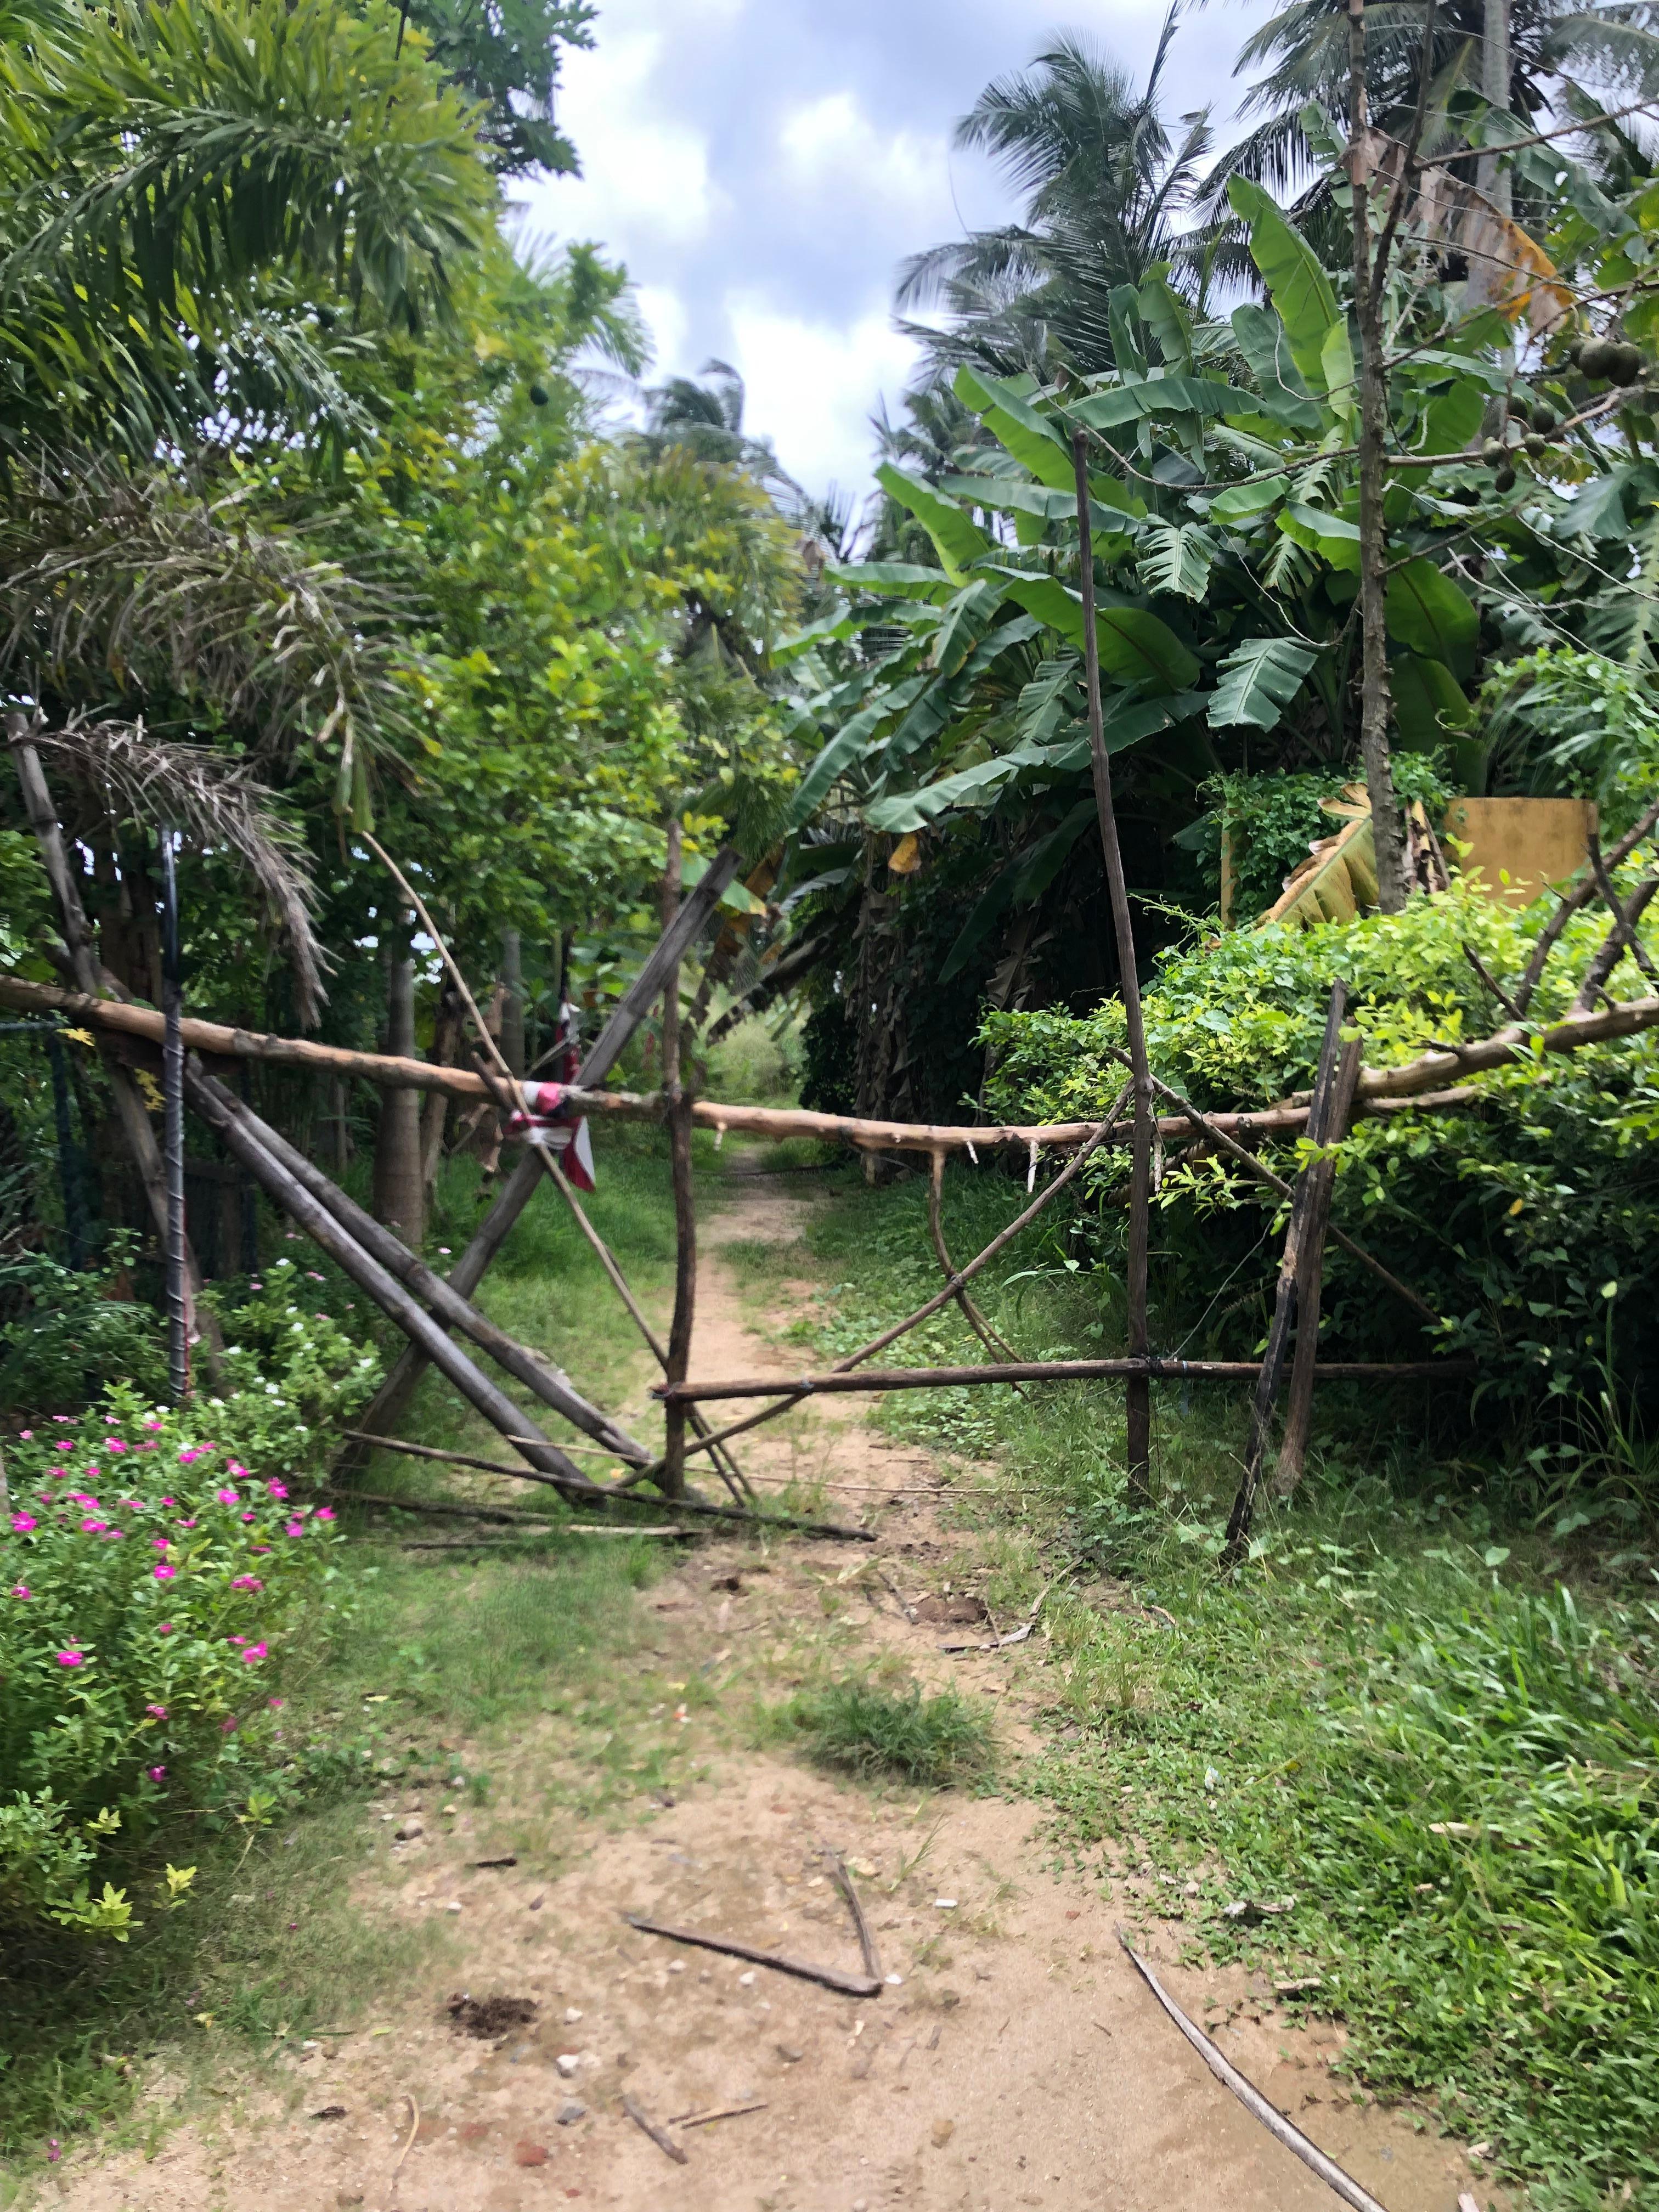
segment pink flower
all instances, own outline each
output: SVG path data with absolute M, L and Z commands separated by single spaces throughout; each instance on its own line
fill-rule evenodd
M 46 1480 L 52 1482 L 66 1479 L 68 1473 L 68 1469 L 61 1465 L 47 1469 Z
M 149 1767 L 145 1771 L 151 1781 L 158 1784 L 164 1780 L 167 1771 L 164 1765 L 158 1765 Z
M 231 1585 L 232 1589 L 257 1591 L 263 1588 L 262 1580 L 252 1574 L 244 1574 L 233 1578 Z
M 127 1446 L 124 1440 L 118 1437 L 112 1437 L 107 1440 L 109 1449 L 113 1453 L 120 1453 L 127 1450 Z
M 188 1467 L 195 1461 L 199 1459 L 202 1455 L 200 1452 L 192 1449 L 187 1443 L 179 1455 L 179 1463 L 180 1467 Z
M 181 1518 L 178 1525 L 185 1529 L 194 1528 L 198 1524 L 194 1518 Z
M 240 1517 L 245 1523 L 252 1522 L 257 1516 L 252 1510 L 244 1512 Z
M 268 1544 L 254 1544 L 250 1548 L 256 1554 L 268 1553 L 273 1548 Z
M 241 1657 L 244 1663 L 253 1663 L 268 1655 L 268 1646 L 262 1642 L 256 1644 L 251 1645 L 242 1652 Z
M 172 1563 L 163 1561 L 156 1565 L 153 1571 L 154 1578 L 162 1582 L 176 1577 L 177 1569 Z
M 239 1479 L 247 1477 L 249 1470 L 239 1462 L 232 1462 L 227 1470 L 231 1477 Z
M 47 2154 L 48 2162 L 59 2162 L 62 2154 L 60 2144 L 58 2138 L 50 2138 L 48 2142 Z
M 70 1425 L 76 1425 L 74 1417 L 59 1414 L 52 1417 L 56 1423 Z
M 31 1429 L 24 1429 L 19 1432 L 21 1440 L 27 1441 L 33 1439 L 33 1432 Z
M 325 1279 L 319 1272 L 313 1270 L 306 1271 L 307 1279 L 321 1282 Z
M 267 1698 L 268 1709 L 274 1711 L 282 1709 L 284 1700 L 279 1696 L 272 1696 Z
M 10 1587 L 9 1595 L 20 1600 L 28 1600 L 33 1594 L 26 1584 L 20 1583 Z
M 286 1525 L 286 1534 L 290 1537 L 299 1537 L 304 1534 L 304 1521 L 297 1518 L 289 1522 Z
M 81 1667 L 85 1663 L 85 1655 L 71 1647 L 59 1651 L 57 1655 L 58 1663 L 63 1668 L 70 1669 Z
M 287 1486 L 279 1480 L 272 1480 L 266 1484 L 268 1494 L 277 1500 L 285 1500 L 289 1495 Z
M 83 1519 L 80 1524 L 82 1531 L 86 1533 L 97 1533 L 106 1528 L 108 1524 L 101 1520 L 88 1517 Z
M 151 1540 L 151 1547 L 164 1554 L 170 1547 L 170 1540 L 162 1535 Z
M 164 1496 L 160 1502 L 162 1506 L 172 1506 L 177 1502 L 172 1496 Z
M 99 1479 L 100 1469 L 94 1464 L 89 1464 L 85 1471 L 87 1479 Z
M 215 1492 L 216 1501 L 227 1506 L 234 1505 L 240 1503 L 239 1494 L 235 1489 L 224 1486 Z
M 333 1508 L 324 1506 L 317 1509 L 315 1516 L 318 1521 L 326 1522 L 333 1521 L 336 1517 Z
M 105 1541 L 124 1540 L 125 1533 L 118 1528 L 111 1528 L 105 1532 Z
M 239 1647 L 246 1644 L 248 1640 L 246 1637 L 242 1635 L 236 1635 L 227 1639 L 233 1646 Z
M 143 1418 L 143 1425 L 146 1429 L 155 1430 L 162 1426 L 162 1419 L 158 1415 L 151 1415 Z
M 11 1520 L 11 1526 L 14 1533 L 27 1533 L 35 1528 L 38 1524 L 35 1517 L 25 1511 L 14 1512 Z
M 102 1418 L 106 1427 L 112 1427 L 117 1425 L 117 1417 L 112 1415 L 106 1415 Z
M 157 1633 L 163 1635 L 171 1634 L 173 1631 L 173 1625 L 171 1621 L 159 1624 Z
M 161 1704 L 152 1703 L 146 1705 L 146 1712 L 149 1717 L 159 1719 L 165 1719 L 167 1716 L 167 1708 Z
M 222 1724 L 222 1732 L 228 1733 L 234 1732 L 237 1723 L 234 1717 L 226 1719 Z

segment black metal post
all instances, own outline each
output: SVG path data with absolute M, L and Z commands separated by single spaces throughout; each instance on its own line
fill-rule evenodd
M 70 1117 L 69 1083 L 62 1040 L 55 1028 L 47 1028 L 44 1038 L 52 1090 L 56 1139 L 69 1265 L 78 1272 L 86 1265 L 86 1222 L 81 1185 L 80 1162 L 74 1145 Z
M 174 832 L 163 827 L 160 838 L 163 892 L 162 970 L 164 1132 L 163 1149 L 167 1203 L 166 1269 L 169 1378 L 174 1400 L 181 1403 L 190 1395 L 190 1303 L 185 1255 L 184 1098 L 184 1053 L 180 1031 L 181 1000 L 179 919 Z

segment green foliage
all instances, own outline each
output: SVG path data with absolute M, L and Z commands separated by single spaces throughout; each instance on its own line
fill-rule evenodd
M 1308 856 L 1310 846 L 1340 826 L 1322 810 L 1322 801 L 1340 797 L 1346 779 L 1335 774 L 1281 774 L 1215 779 L 1206 791 L 1216 801 L 1214 812 L 1206 818 L 1208 877 L 1213 886 L 1220 883 L 1220 840 L 1224 834 L 1231 842 L 1233 884 L 1231 922 L 1248 927 L 1278 899 L 1285 878 Z
M 1649 1164 L 1657 1060 L 1647 1035 L 1478 1078 L 1479 1103 L 1468 1112 L 1362 1119 L 1340 1149 L 1334 1218 L 1423 1293 L 1444 1319 L 1441 1344 L 1477 1358 L 1480 1393 L 1532 1429 L 1540 1495 L 1547 1497 L 1586 1447 L 1585 1412 L 1607 1387 L 1646 1407 L 1659 1382 L 1640 1316 L 1654 1295 L 1659 1188 Z M 1145 999 L 1148 1045 L 1154 1070 L 1203 1107 L 1267 1104 L 1311 1082 L 1331 981 L 1349 984 L 1349 1017 L 1370 1066 L 1399 1063 L 1440 1040 L 1486 1035 L 1504 1017 L 1467 960 L 1467 944 L 1498 978 L 1518 979 L 1543 917 L 1459 891 L 1409 903 L 1405 914 L 1305 930 L 1240 930 L 1164 963 Z M 1213 1156 L 1167 1169 L 1160 1188 L 1154 1339 L 1247 1348 L 1265 1312 L 1276 1202 Z M 984 1035 L 996 1058 L 984 1100 L 994 1118 L 1024 1122 L 1097 1117 L 1120 1088 L 1122 1008 L 1111 1002 L 1083 1021 L 1054 1011 L 988 1015 Z M 1382 1298 L 1342 1254 L 1328 1254 L 1326 1333 L 1355 1356 L 1421 1356 L 1430 1346 L 1402 1305 Z M 1563 1012 L 1604 927 L 1589 914 L 1571 924 L 1531 1009 L 1539 1020 Z M 1089 1234 L 1109 1284 L 1121 1262 L 1122 1161 L 1098 1170 Z M 1295 1170 L 1296 1146 L 1279 1147 L 1280 1172 Z
M 799 1742 L 816 1764 L 869 1780 L 895 1778 L 922 1787 L 940 1787 L 981 1774 L 990 1762 L 991 1743 L 988 1723 L 979 1708 L 952 1691 L 926 1697 L 916 1682 L 899 1691 L 865 1676 L 854 1675 L 800 1691 L 772 1716 L 783 1734 Z
M 1497 787 L 1528 791 L 1565 786 L 1598 801 L 1606 842 L 1620 832 L 1650 804 L 1659 776 L 1659 714 L 1653 703 L 1650 680 L 1601 654 L 1552 644 L 1509 662 L 1483 684 L 1480 699 L 1492 751 L 1492 775 Z
M 0 1913 L 12 1941 L 52 1925 L 125 1942 L 136 1914 L 128 1890 L 149 1850 L 185 1808 L 266 1816 L 278 1799 L 258 1787 L 282 1700 L 271 1695 L 300 1623 L 328 1598 L 333 1577 L 331 1510 L 295 1501 L 279 1477 L 258 1478 L 217 1435 L 203 1441 L 202 1419 L 238 1437 L 246 1399 L 189 1412 L 150 1411 L 140 1393 L 123 1384 L 108 1392 L 106 1417 L 62 1418 L 9 1445 L 9 1522 L 0 1547 L 0 1661 L 7 1690 L 0 1741 Z

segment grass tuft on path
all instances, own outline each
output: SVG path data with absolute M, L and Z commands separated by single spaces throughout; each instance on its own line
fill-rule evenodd
M 854 1674 L 805 1689 L 772 1711 L 771 1718 L 781 1736 L 797 1744 L 818 1765 L 867 1781 L 895 1778 L 921 1787 L 939 1787 L 983 1775 L 992 1760 L 992 1741 L 987 1718 L 979 1705 L 952 1691 L 926 1697 L 918 1683 L 892 1688 L 867 1675 Z

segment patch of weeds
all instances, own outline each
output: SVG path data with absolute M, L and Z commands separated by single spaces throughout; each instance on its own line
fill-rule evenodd
M 772 1719 L 781 1735 L 796 1741 L 815 1764 L 866 1780 L 896 1778 L 920 1786 L 937 1787 L 982 1776 L 991 1765 L 993 1748 L 988 1718 L 978 1706 L 951 1690 L 927 1697 L 914 1680 L 902 1688 L 890 1688 L 866 1676 L 852 1675 L 805 1688 L 773 1711 Z

